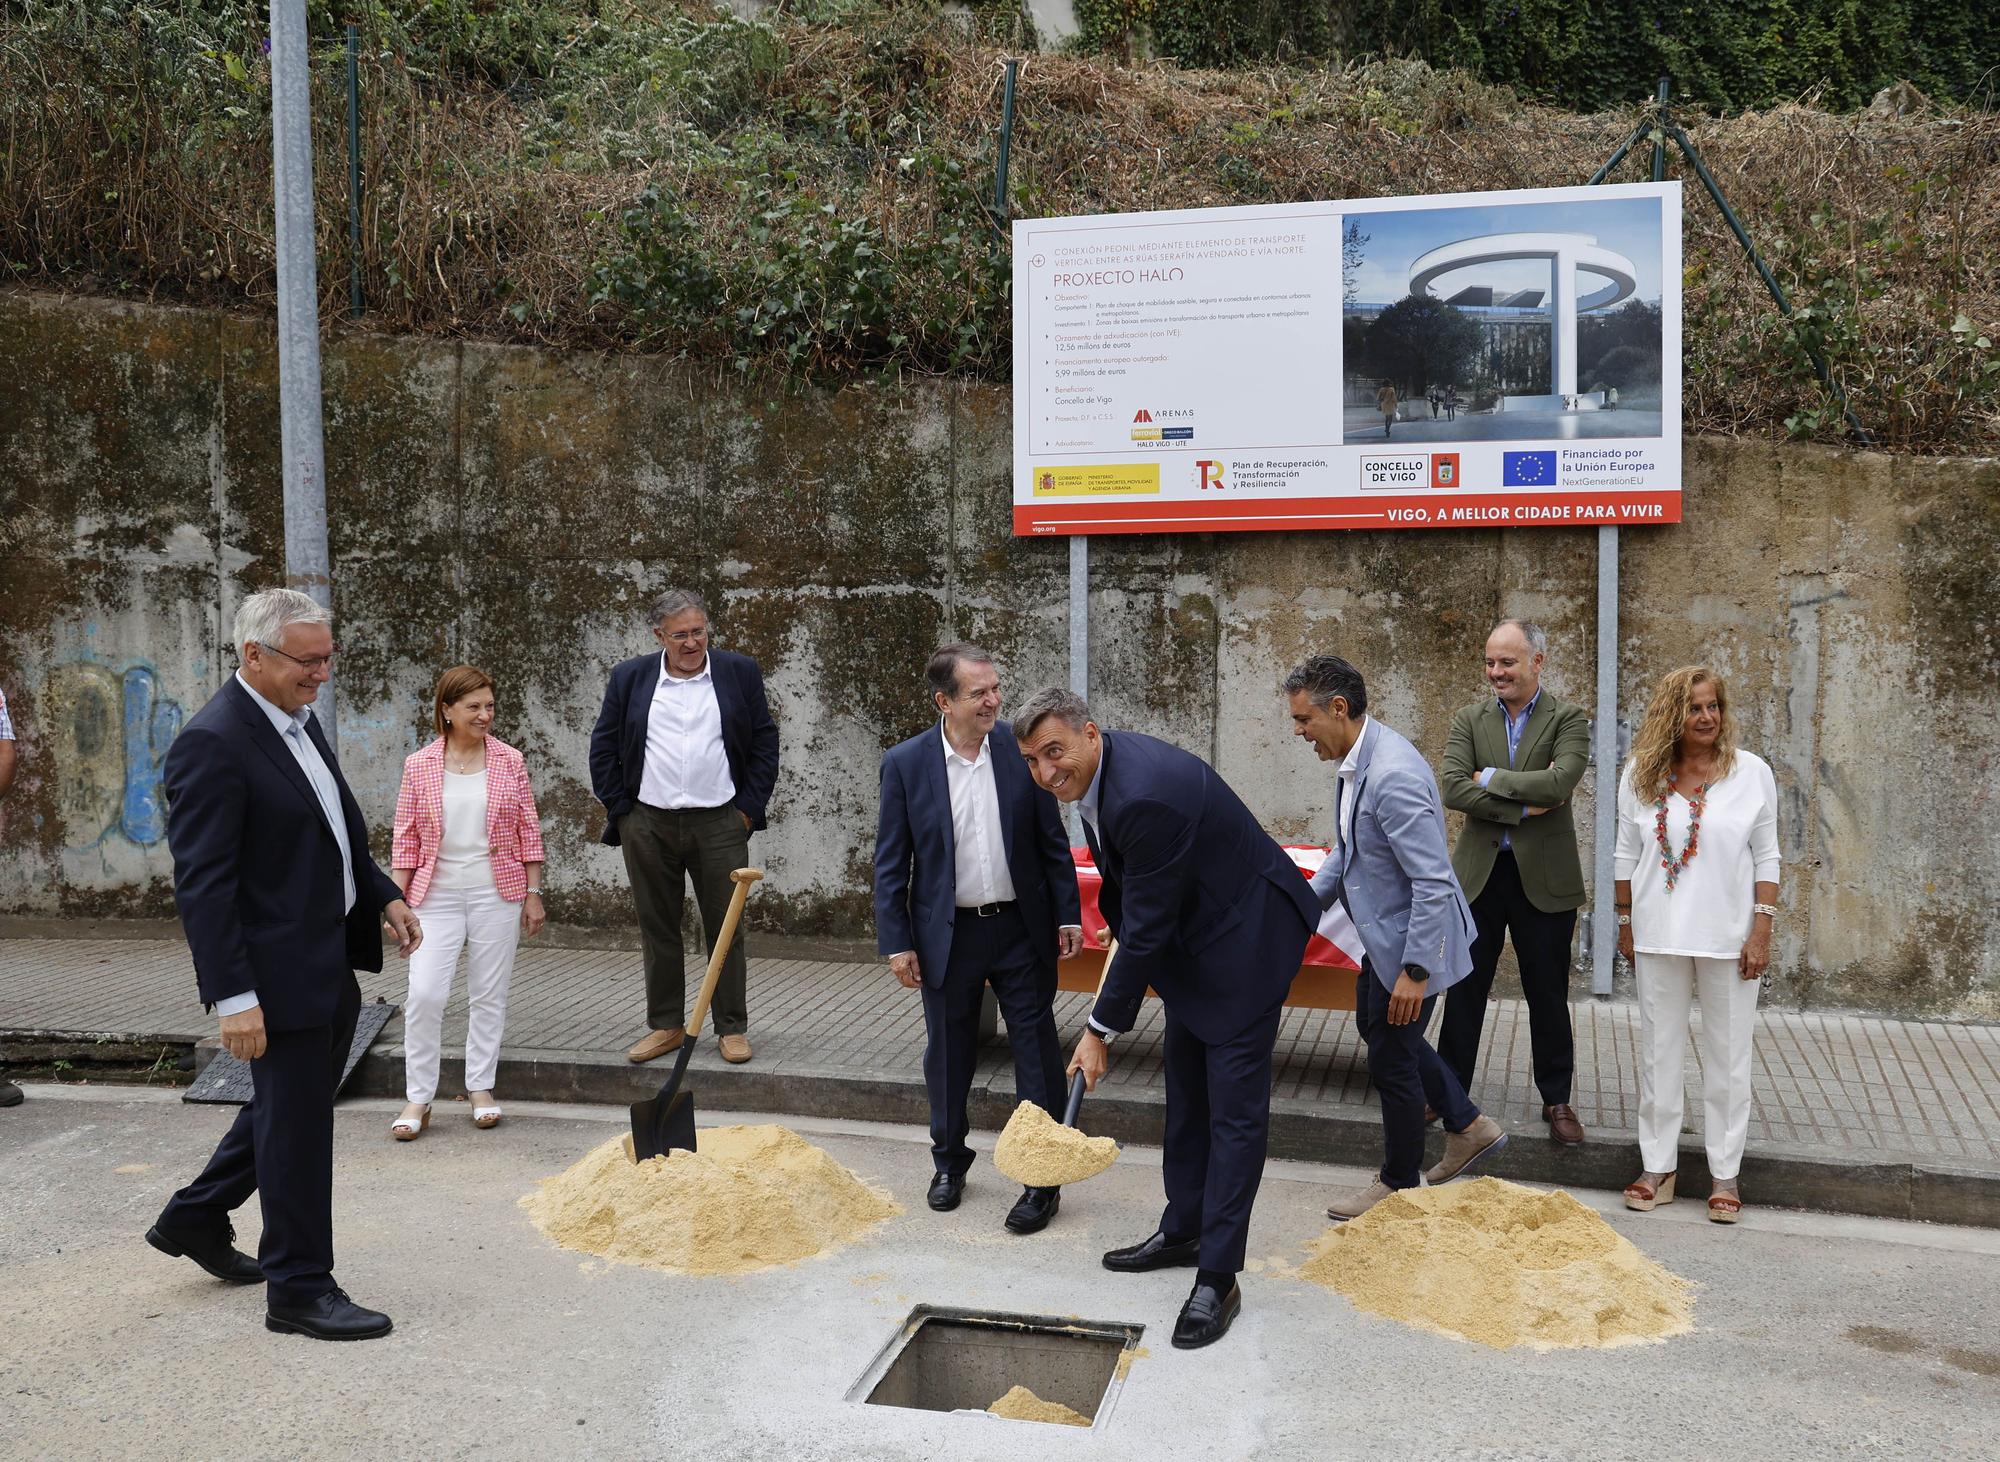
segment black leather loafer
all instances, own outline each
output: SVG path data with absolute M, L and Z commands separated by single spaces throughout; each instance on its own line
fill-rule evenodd
M 1027 1187 L 1013 1206 L 1005 1220 L 1006 1230 L 1018 1235 L 1028 1235 L 1042 1230 L 1059 1210 L 1061 1195 L 1060 1187 Z
M 1178 1240 L 1169 1238 L 1160 1231 L 1139 1244 L 1106 1252 L 1102 1257 L 1103 1267 L 1118 1272 L 1144 1272 L 1173 1267 L 1192 1267 L 1198 1263 L 1199 1236 Z
M 1240 1286 L 1232 1281 L 1226 1293 L 1213 1285 L 1198 1282 L 1193 1288 L 1176 1321 L 1171 1338 L 1172 1347 L 1182 1349 L 1200 1348 L 1218 1340 L 1226 1333 L 1241 1307 Z
M 145 1235 L 146 1242 L 157 1250 L 172 1257 L 187 1257 L 216 1279 L 239 1284 L 262 1283 L 264 1276 L 257 1262 L 233 1247 L 234 1234 L 233 1225 L 226 1225 L 220 1234 L 207 1237 L 166 1233 L 156 1223 Z
M 303 1307 L 272 1307 L 267 1308 L 266 1327 L 270 1331 L 305 1335 L 317 1339 L 342 1341 L 375 1338 L 389 1334 L 393 1327 L 389 1316 L 357 1305 L 342 1290 L 334 1288 Z
M 932 1210 L 942 1212 L 952 1211 L 958 1207 L 964 1190 L 964 1177 L 946 1172 L 937 1172 L 928 1190 L 926 1202 Z

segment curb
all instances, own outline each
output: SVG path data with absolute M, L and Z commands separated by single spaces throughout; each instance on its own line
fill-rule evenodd
M 2000 1171 L 1951 1167 L 1923 1157 L 1832 1157 L 1815 1150 L 1766 1146 L 1748 1151 L 1740 1177 L 1753 1205 L 2000 1229 Z M 687 1079 L 701 1106 L 724 1110 L 920 1125 L 929 1123 L 928 1095 L 920 1078 L 856 1077 L 851 1070 L 795 1066 L 728 1066 L 709 1048 L 698 1048 Z M 667 1062 L 637 1067 L 619 1055 L 587 1055 L 565 1050 L 510 1048 L 503 1053 L 498 1083 L 515 1099 L 623 1105 L 656 1094 Z M 1568 1149 L 1549 1140 L 1540 1124 L 1508 1123 L 1508 1146 L 1477 1169 L 1483 1175 L 1619 1193 L 1637 1169 L 1636 1134 L 1595 1128 L 1586 1144 Z M 1268 1151 L 1271 1157 L 1369 1168 L 1381 1160 L 1381 1128 L 1373 1107 L 1365 1115 L 1337 1113 L 1297 1100 L 1273 1099 Z M 1123 1095 L 1111 1087 L 1089 1097 L 1084 1111 L 1087 1130 L 1126 1143 L 1160 1146 L 1164 1125 L 1164 1099 Z M 402 1044 L 386 1041 L 373 1046 L 354 1071 L 346 1090 L 355 1095 L 401 1097 Z M 997 1133 L 1017 1104 L 1006 1070 L 972 1091 L 970 1114 L 975 1129 Z M 1701 1145 L 1683 1143 L 1680 1160 L 1688 1191 L 1698 1194 L 1709 1178 Z M 463 1079 L 462 1057 L 442 1061 L 441 1087 Z M 212 1038 L 197 1046 L 197 1065 L 205 1065 L 215 1048 Z

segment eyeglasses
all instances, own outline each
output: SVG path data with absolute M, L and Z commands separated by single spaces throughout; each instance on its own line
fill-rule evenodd
M 665 638 L 679 644 L 688 644 L 705 641 L 709 632 L 705 629 L 670 631 L 665 633 Z
M 330 669 L 339 651 L 337 646 L 328 655 L 305 658 L 294 656 L 266 642 L 253 641 L 263 649 L 293 662 L 311 673 Z

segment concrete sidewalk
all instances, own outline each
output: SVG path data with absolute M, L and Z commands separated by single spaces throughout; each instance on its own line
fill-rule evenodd
M 1741 1182 L 1748 1203 L 2000 1227 L 2000 1027 L 1769 1011 L 1758 1030 L 1750 1143 Z M 920 1006 L 879 964 L 770 956 L 777 941 L 762 939 L 750 964 L 752 1064 L 728 1067 L 706 1039 L 693 1057 L 693 1087 L 705 1107 L 925 1123 Z M 214 1035 L 213 1019 L 201 1011 L 186 947 L 174 939 L 0 939 L 0 1058 L 59 1038 L 190 1044 Z M 644 1030 L 637 954 L 630 950 L 537 946 L 523 948 L 513 981 L 499 1089 L 505 1098 L 623 1102 L 653 1093 L 670 1063 L 632 1067 L 621 1053 Z M 1576 1000 L 1578 1061 L 1573 1102 L 1591 1137 L 1577 1150 L 1548 1141 L 1531 1081 L 1526 1009 L 1516 1001 L 1493 1002 L 1474 1097 L 1515 1135 L 1489 1172 L 1536 1181 L 1616 1190 L 1638 1170 L 1635 1139 L 1637 1011 L 1631 1004 Z M 1272 1156 L 1366 1166 L 1380 1158 L 1380 1124 L 1351 1015 L 1295 1009 L 1280 1027 L 1273 1101 Z M 1139 1028 L 1119 1043 L 1110 1078 L 1085 1105 L 1085 1126 L 1125 1141 L 1158 1144 L 1164 1112 L 1160 1005 L 1147 1001 Z M 975 1085 L 974 1123 L 1001 1126 L 1016 1102 L 1004 1035 L 987 1045 Z M 401 1019 L 395 1019 L 357 1071 L 351 1091 L 401 1095 Z M 1683 1190 L 1704 1195 L 1698 1044 L 1690 1054 Z M 462 1080 L 463 980 L 447 1012 L 444 1092 Z M 405 981 L 394 955 L 385 974 L 361 978 L 365 998 L 401 1002 Z M 1082 1028 L 1088 997 L 1064 993 L 1055 1004 L 1065 1050 Z

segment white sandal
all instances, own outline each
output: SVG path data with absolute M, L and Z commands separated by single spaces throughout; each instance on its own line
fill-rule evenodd
M 414 1141 L 428 1127 L 431 1116 L 430 1104 L 424 1104 L 420 1116 L 412 1117 L 407 1112 L 393 1121 L 390 1128 L 392 1138 L 398 1141 Z
M 482 1129 L 489 1129 L 498 1125 L 504 1114 L 503 1109 L 496 1104 L 481 1105 L 475 1098 L 475 1094 L 468 1094 L 468 1100 L 472 1105 L 472 1121 L 475 1126 Z M 483 1093 L 490 1103 L 492 1093 Z

